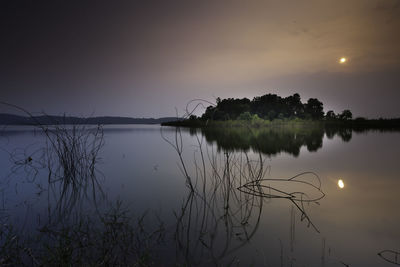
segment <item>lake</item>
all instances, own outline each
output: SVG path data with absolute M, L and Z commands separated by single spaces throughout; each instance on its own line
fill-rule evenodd
M 400 213 L 398 208 L 400 181 L 400 131 L 355 131 L 347 129 L 324 129 L 317 127 L 273 127 L 265 129 L 180 129 L 155 125 L 108 125 L 100 129 L 90 126 L 64 127 L 62 134 L 26 126 L 10 126 L 0 129 L 0 200 L 1 240 L 0 264 L 37 265 L 40 261 L 52 266 L 61 259 L 67 264 L 84 265 L 89 261 L 98 265 L 114 265 L 118 263 L 135 262 L 143 265 L 168 266 L 176 264 L 202 266 L 394 266 L 388 261 L 397 261 L 393 252 L 400 251 Z

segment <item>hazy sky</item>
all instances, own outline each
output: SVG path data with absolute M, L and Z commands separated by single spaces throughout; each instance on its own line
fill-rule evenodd
M 362 0 L 224 1 L 211 0 L 191 1 L 82 1 L 33 1 L 3 0 L 0 4 L 0 100 L 21 106 L 31 111 L 43 111 L 53 114 L 65 113 L 72 115 L 116 115 L 138 117 L 157 117 L 174 115 L 176 107 L 181 111 L 191 99 L 199 98 L 214 101 L 216 97 L 252 97 L 268 93 L 274 93 L 285 96 L 298 92 L 304 101 L 313 96 L 325 103 L 325 111 L 332 109 L 338 112 L 349 107 L 356 116 L 379 117 L 400 117 L 400 0 Z M 347 64 L 339 64 L 338 59 L 343 56 L 348 58 Z

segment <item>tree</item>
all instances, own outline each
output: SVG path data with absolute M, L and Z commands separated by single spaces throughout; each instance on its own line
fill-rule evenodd
M 276 113 L 274 110 L 272 110 L 268 112 L 267 116 L 270 121 L 274 120 L 275 119 L 277 114 Z
M 245 113 L 241 113 L 238 117 L 239 120 L 244 120 L 248 121 L 252 120 L 252 116 L 250 112 L 243 112 Z
M 254 97 L 251 101 L 246 98 L 239 99 L 231 98 L 224 99 L 216 98 L 217 106 L 208 106 L 201 119 L 205 120 L 209 119 L 216 120 L 240 119 L 239 116 L 247 111 L 252 115 L 256 115 L 261 118 L 272 120 L 278 118 L 282 119 L 289 118 L 293 119 L 296 118 L 301 118 L 318 120 L 324 118 L 323 105 L 317 98 L 310 98 L 306 104 L 301 103 L 300 95 L 296 93 L 290 96 L 283 98 L 275 94 L 266 94 L 258 97 Z M 334 118 L 336 117 L 332 110 L 327 116 Z
M 299 94 L 296 93 L 291 96 L 285 98 L 284 101 L 286 105 L 287 115 L 287 117 L 295 116 L 296 117 L 302 117 L 304 112 L 304 106 L 301 102 L 301 99 Z
M 314 98 L 310 98 L 307 102 L 305 106 L 305 111 L 310 115 L 312 119 L 322 119 L 324 115 L 323 108 L 323 103 L 318 100 L 319 99 Z
M 228 99 L 224 99 L 218 102 L 216 109 L 223 114 L 222 118 L 225 118 L 228 114 L 230 119 L 236 119 L 239 115 L 243 113 L 243 112 L 250 111 L 250 100 L 246 98 L 241 99 L 237 99 L 229 98 Z
M 352 119 L 352 112 L 350 110 L 346 109 L 347 110 L 343 110 L 341 114 L 339 116 L 340 119 L 344 120 L 348 120 Z
M 335 115 L 334 111 L 330 110 L 326 113 L 326 119 L 330 120 L 335 119 L 337 118 L 336 113 Z
M 208 106 L 206 109 L 205 113 L 203 114 L 201 118 L 204 120 L 214 119 L 214 114 L 216 111 L 216 107 L 212 106 Z
M 276 95 L 277 94 L 265 94 L 265 95 L 258 97 L 254 97 L 254 98 L 251 103 L 251 113 L 256 114 L 260 117 L 264 117 L 267 116 L 272 110 L 275 114 L 280 113 L 282 109 L 285 105 L 282 98 L 281 97 Z

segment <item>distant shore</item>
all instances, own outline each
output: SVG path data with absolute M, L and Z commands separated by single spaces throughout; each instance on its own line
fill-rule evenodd
M 89 125 L 99 125 L 122 124 L 160 124 L 164 123 L 178 120 L 178 118 L 173 117 L 151 118 L 142 118 L 120 117 L 106 116 L 98 117 L 80 118 L 82 117 L 64 116 L 43 115 L 39 116 L 21 116 L 12 114 L 0 113 L 0 125 L 52 125 L 63 124 L 82 125 L 86 124 Z

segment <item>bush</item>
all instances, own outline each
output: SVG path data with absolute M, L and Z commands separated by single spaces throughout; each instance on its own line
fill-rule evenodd
M 250 112 L 243 112 L 245 113 L 241 113 L 238 117 L 239 120 L 244 120 L 248 121 L 252 120 L 253 117 Z M 256 115 L 255 115 L 255 116 L 259 117 Z

